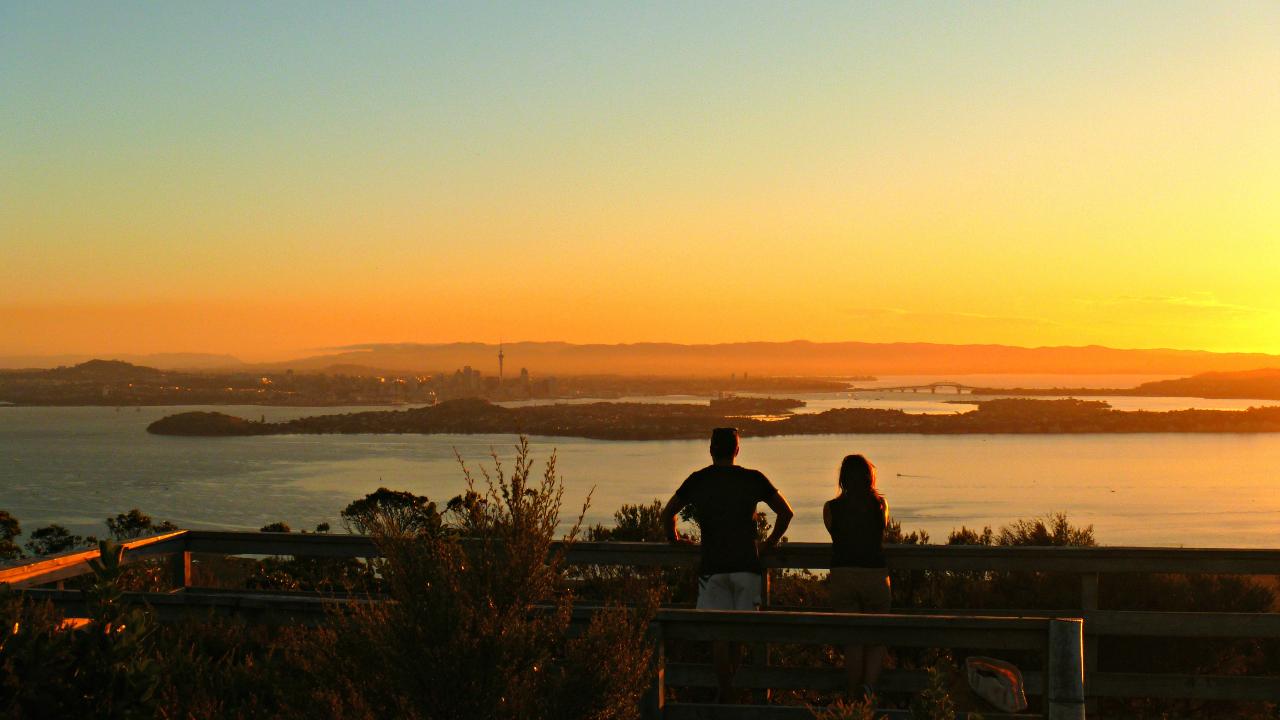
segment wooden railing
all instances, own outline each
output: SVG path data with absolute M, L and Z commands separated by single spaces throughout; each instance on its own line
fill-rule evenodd
M 884 550 L 891 570 L 979 570 L 1071 573 L 1086 575 L 1133 573 L 1280 575 L 1280 550 L 1125 547 L 1064 547 L 953 545 L 887 545 Z M 181 530 L 124 542 L 130 556 L 145 548 L 148 554 L 166 554 L 181 546 L 185 552 L 235 555 L 337 557 L 378 557 L 377 545 L 368 536 L 337 534 L 314 534 Z M 657 543 L 578 541 L 572 544 L 567 560 L 574 564 L 680 567 L 697 565 L 698 548 Z M 57 568 L 88 574 L 87 559 L 97 557 L 96 548 L 0 565 L 0 581 L 18 587 L 32 578 L 41 584 L 60 578 L 41 575 Z M 766 567 L 788 569 L 821 569 L 829 567 L 830 545 L 823 543 L 786 543 L 763 559 Z
M 884 644 L 902 647 L 949 648 L 1032 651 L 1043 654 L 1045 664 L 1044 717 L 1053 720 L 1084 719 L 1085 700 L 1082 653 L 1082 620 L 1070 619 L 929 615 L 661 610 L 656 619 L 663 640 L 724 641 L 821 645 Z M 658 707 L 652 714 L 666 718 L 740 718 L 745 716 L 743 706 L 722 706 L 681 703 L 663 707 L 663 683 L 686 685 L 693 673 L 707 674 L 707 667 L 682 665 L 671 668 L 677 676 L 664 678 L 661 669 L 653 696 Z M 788 679 L 791 686 L 814 689 L 809 668 L 744 668 L 738 672 L 749 677 L 735 679 L 736 684 L 749 687 L 783 687 Z M 778 718 L 789 714 L 788 710 L 774 706 L 756 711 L 758 717 Z M 659 668 L 666 666 L 659 657 Z
M 31 560 L 13 562 L 0 566 L 0 584 L 6 584 L 14 588 L 21 588 L 58 583 L 67 579 L 90 573 L 89 560 L 98 558 L 100 552 L 96 549 L 67 552 Z M 123 563 L 133 563 L 158 557 L 171 557 L 184 553 L 190 538 L 190 531 L 180 530 L 119 543 L 125 548 Z
M 1102 576 L 1129 573 L 1280 575 L 1280 550 L 1095 547 L 1019 547 L 911 545 L 886 547 L 887 560 L 892 570 L 973 571 L 1008 571 L 1077 574 L 1081 579 L 1079 606 L 1052 610 L 930 610 L 896 614 L 931 623 L 934 617 L 960 618 L 996 615 L 1041 621 L 1059 617 L 1083 618 L 1085 688 L 1088 699 L 1112 697 L 1187 698 L 1205 700 L 1280 700 L 1280 677 L 1097 672 L 1097 639 L 1107 637 L 1280 639 L 1280 613 L 1180 613 L 1109 610 L 1098 608 L 1098 590 Z M 159 612 L 173 614 L 191 607 L 211 608 L 252 616 L 293 620 L 315 616 L 330 599 L 296 594 L 214 591 L 190 588 L 192 554 L 330 557 L 376 557 L 379 551 L 371 539 L 362 536 L 201 531 L 180 531 L 126 543 L 126 561 L 167 556 L 176 588 L 188 588 L 181 594 L 148 599 Z M 572 564 L 665 567 L 693 567 L 697 561 L 697 549 L 656 543 L 578 543 L 572 545 L 566 557 Z M 0 582 L 32 589 L 88 572 L 87 560 L 96 557 L 96 550 L 76 552 L 0 568 Z M 788 668 L 746 667 L 740 679 L 745 686 L 826 689 L 840 687 L 839 670 L 797 672 Z M 768 568 L 823 569 L 829 565 L 829 544 L 789 543 L 764 559 Z M 709 668 L 672 666 L 669 682 L 682 685 L 710 685 Z M 918 688 L 921 678 L 887 673 L 883 685 L 888 690 Z M 79 595 L 69 591 L 44 590 L 36 592 L 71 608 Z M 1037 673 L 1028 675 L 1028 687 L 1035 695 L 1046 692 L 1045 680 Z M 774 607 L 769 616 L 783 615 L 787 609 Z M 897 635 L 888 644 L 905 645 Z M 756 642 L 772 642 L 757 635 Z
M 649 630 L 655 642 L 654 679 L 644 701 L 645 717 L 681 720 L 752 717 L 767 720 L 810 717 L 804 708 L 777 706 L 723 706 L 693 703 L 666 703 L 666 686 L 701 686 L 713 683 L 710 665 L 666 663 L 664 654 L 667 641 L 717 641 L 830 645 L 881 643 L 901 647 L 954 648 L 1029 651 L 1042 655 L 1047 671 L 1036 674 L 1034 694 L 1044 696 L 1044 717 L 1054 720 L 1081 720 L 1084 716 L 1083 623 L 1080 619 L 929 615 L 716 611 L 668 608 L 657 611 Z M 299 593 L 217 591 L 194 589 L 176 593 L 125 593 L 125 601 L 146 602 L 161 620 L 176 620 L 198 613 L 216 612 L 259 622 L 313 624 L 352 602 L 372 602 L 368 599 L 337 598 Z M 748 688 L 842 689 L 843 677 L 834 685 L 832 674 L 807 668 L 746 667 L 740 669 L 735 685 Z M 35 589 L 26 591 L 35 598 L 52 601 L 70 615 L 83 614 L 87 608 L 83 592 Z M 582 627 L 598 608 L 576 607 L 572 621 Z

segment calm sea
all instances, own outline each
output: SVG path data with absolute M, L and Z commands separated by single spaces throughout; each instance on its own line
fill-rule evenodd
M 738 460 L 767 473 L 798 512 L 789 536 L 795 540 L 825 540 L 819 508 L 832 493 L 840 457 L 858 451 L 875 461 L 893 515 L 908 529 L 925 529 L 939 542 L 958 526 L 980 527 L 1061 510 L 1077 523 L 1092 524 L 1101 543 L 1116 545 L 1280 547 L 1280 434 L 1000 436 L 840 435 L 747 439 Z M 0 507 L 19 517 L 27 531 L 55 521 L 80 532 L 103 533 L 103 518 L 134 507 L 186 527 L 252 529 L 280 519 L 300 530 L 325 521 L 336 524 L 340 508 L 381 485 L 447 500 L 464 487 L 455 451 L 474 468 L 491 464 L 490 449 L 509 462 L 515 437 L 504 435 L 418 435 L 282 436 L 243 438 L 178 438 L 147 435 L 145 425 L 172 412 L 202 408 L 0 408 Z M 587 521 L 605 521 L 619 505 L 666 497 L 690 471 L 708 462 L 704 441 L 623 442 L 538 437 L 531 443 L 539 461 L 555 452 L 567 489 L 563 517 L 573 516 L 594 488 Z M 944 402 L 953 396 L 882 394 L 872 397 L 806 394 L 812 409 L 856 405 L 903 408 L 915 412 L 953 412 L 967 408 Z M 1112 404 L 1126 409 L 1245 408 L 1265 401 L 1210 401 L 1179 398 L 1116 398 Z M 253 418 L 281 419 L 344 409 L 224 407 L 214 409 Z M 1046 386 L 1082 386 L 1079 378 L 1056 378 Z

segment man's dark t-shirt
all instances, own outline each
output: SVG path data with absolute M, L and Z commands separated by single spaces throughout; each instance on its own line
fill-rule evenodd
M 702 554 L 699 575 L 738 572 L 762 572 L 756 544 L 756 527 L 754 517 L 757 504 L 776 494 L 777 490 L 761 472 L 734 465 L 711 465 L 691 474 L 675 493 L 680 499 L 693 505 L 700 529 Z

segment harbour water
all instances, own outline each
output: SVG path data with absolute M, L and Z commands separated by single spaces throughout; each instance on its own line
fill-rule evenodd
M 766 472 L 798 511 L 789 536 L 795 540 L 823 540 L 820 504 L 833 494 L 836 469 L 842 455 L 859 451 L 874 460 L 893 515 L 908 529 L 922 529 L 941 542 L 952 528 L 994 526 L 1051 512 L 1064 512 L 1077 524 L 1092 524 L 1102 544 L 1222 547 L 1280 547 L 1280 434 L 1143 434 L 1135 435 L 832 435 L 747 439 L 739 462 Z M 349 502 L 381 486 L 409 490 L 444 502 L 464 488 L 455 452 L 474 468 L 490 463 L 490 449 L 509 462 L 516 437 L 504 435 L 322 435 L 187 439 L 146 434 L 146 424 L 176 411 L 206 409 L 271 420 L 357 408 L 143 407 L 0 408 L 0 506 L 20 519 L 27 531 L 56 521 L 78 532 L 103 533 L 103 518 L 135 507 L 185 527 L 253 529 L 280 519 L 301 530 L 328 521 L 338 528 L 338 511 Z M 566 486 L 564 517 L 575 516 L 588 492 L 592 492 L 587 522 L 606 521 L 620 504 L 665 499 L 688 473 L 708 462 L 704 441 L 628 442 L 536 437 L 531 443 L 539 462 L 554 451 Z M 965 410 L 942 395 L 850 397 L 807 395 L 811 408 L 866 403 L 918 412 Z M 1244 408 L 1264 401 L 1211 401 L 1180 398 L 1112 398 L 1113 405 L 1127 409 Z

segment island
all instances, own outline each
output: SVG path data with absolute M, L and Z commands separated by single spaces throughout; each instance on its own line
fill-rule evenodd
M 708 405 L 598 402 L 588 404 L 505 407 L 476 398 L 445 401 L 434 406 L 396 411 L 375 411 L 311 416 L 282 422 L 255 422 L 217 413 L 181 413 L 160 419 L 148 426 L 148 432 L 163 435 L 206 436 L 292 434 L 416 433 L 421 434 L 519 434 L 617 440 L 656 440 L 705 438 L 712 427 L 735 425 L 744 436 L 897 433 L 936 434 L 990 433 L 1007 434 L 1052 433 L 1141 433 L 1280 432 L 1280 406 L 1261 407 L 1240 411 L 1185 410 L 1161 412 L 1113 410 L 1107 402 L 1072 399 L 1044 400 L 1014 398 L 979 401 L 975 410 L 945 414 L 912 414 L 890 409 L 846 408 L 810 414 L 788 414 L 781 418 L 763 418 L 730 414 Z

